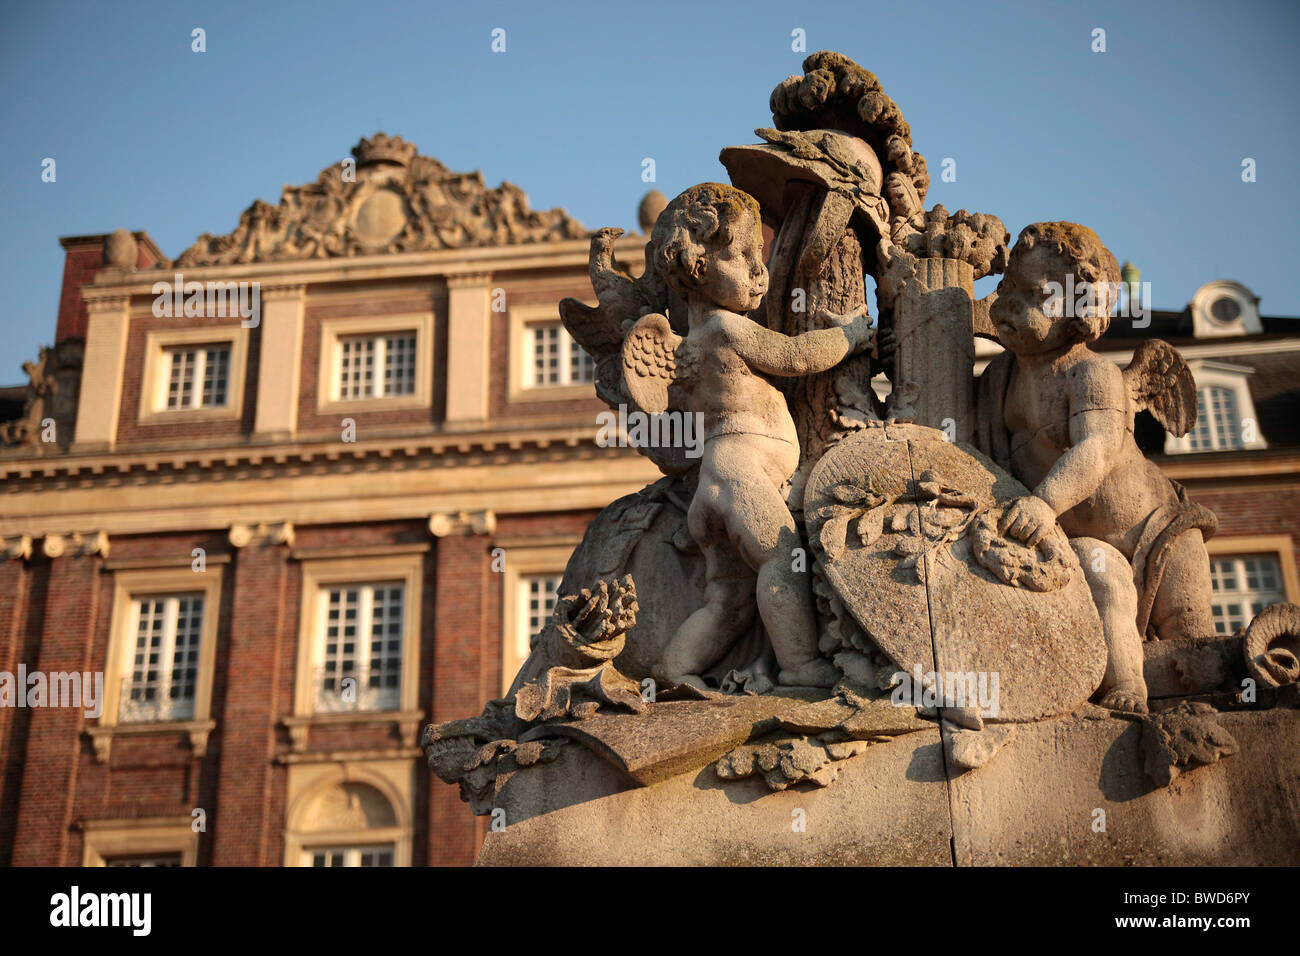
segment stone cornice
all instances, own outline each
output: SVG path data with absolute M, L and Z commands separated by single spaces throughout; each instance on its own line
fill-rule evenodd
M 0 457 L 0 481 L 22 481 L 48 479 L 123 480 L 128 476 L 187 475 L 219 469 L 260 469 L 267 473 L 308 465 L 336 466 L 341 470 L 360 465 L 434 457 L 492 455 L 527 459 L 530 454 L 560 450 L 580 456 L 607 457 L 611 451 L 595 445 L 597 430 L 594 413 L 591 426 L 565 424 L 510 428 L 497 431 L 458 432 L 453 430 L 407 436 L 399 435 L 354 442 L 298 440 L 291 442 L 200 447 L 124 449 L 108 453 Z
M 99 275 L 96 282 L 82 286 L 84 298 L 152 294 L 152 285 L 158 281 L 173 281 L 176 271 L 182 272 L 186 281 L 258 281 L 268 285 L 315 284 L 445 276 L 472 273 L 500 274 L 517 271 L 571 268 L 585 278 L 589 264 L 589 239 L 575 239 L 541 243 L 360 256 L 337 259 L 247 263 L 221 266 L 163 267 L 114 277 Z M 645 236 L 636 235 L 619 238 L 612 247 L 624 265 L 640 264 L 644 252 Z

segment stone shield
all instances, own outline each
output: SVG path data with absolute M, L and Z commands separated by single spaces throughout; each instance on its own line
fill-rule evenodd
M 996 523 L 1006 505 L 1028 493 L 1024 486 L 969 445 L 947 442 L 942 432 L 924 426 L 892 424 L 862 431 L 832 447 L 813 469 L 805 490 L 805 517 L 818 571 L 875 647 L 906 673 L 938 674 L 951 687 L 947 675 L 974 675 L 997 687 L 995 712 L 984 711 L 985 720 L 1023 722 L 1068 712 L 1090 697 L 1104 676 L 1106 654 L 1100 620 L 1079 562 L 1059 526 L 1033 550 L 998 535 Z

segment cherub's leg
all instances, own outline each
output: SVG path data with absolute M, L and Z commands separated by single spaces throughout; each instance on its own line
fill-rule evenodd
M 1107 666 L 1100 690 L 1100 705 L 1111 709 L 1140 713 L 1147 712 L 1147 692 L 1143 672 L 1142 639 L 1136 628 L 1137 594 L 1130 564 L 1117 549 L 1103 541 L 1092 538 L 1073 538 L 1070 543 L 1077 554 L 1100 617 L 1107 651 Z M 1101 551 L 1101 561 L 1097 560 L 1097 550 Z
M 669 684 L 689 683 L 702 688 L 704 684 L 700 674 L 718 660 L 751 627 L 755 608 L 755 579 L 752 572 L 725 538 L 703 547 L 706 569 L 706 602 L 682 622 L 652 671 L 656 678 Z
M 757 602 L 759 611 L 780 666 L 780 682 L 785 685 L 830 687 L 842 676 L 837 668 L 817 652 L 818 631 L 809 577 L 806 570 L 795 570 L 797 549 L 804 548 L 793 519 L 776 486 L 759 476 L 731 483 L 730 495 L 736 506 L 727 514 L 727 530 L 746 559 L 757 571 Z M 806 558 L 799 566 L 807 567 Z
M 1209 559 L 1201 533 L 1197 530 L 1190 530 L 1178 536 L 1171 546 L 1164 572 L 1152 609 L 1151 623 L 1160 639 L 1207 637 L 1215 633 L 1211 604 L 1212 590 L 1209 567 Z

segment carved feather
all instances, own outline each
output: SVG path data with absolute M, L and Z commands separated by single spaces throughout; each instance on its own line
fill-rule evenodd
M 622 350 L 625 388 L 630 399 L 641 410 L 650 414 L 659 414 L 669 409 L 668 389 L 676 377 L 675 350 L 683 338 L 673 332 L 666 316 L 658 313 L 652 313 L 642 317 L 632 328 L 625 339 Z
M 1136 408 L 1149 410 L 1164 428 L 1176 437 L 1184 436 L 1195 425 L 1197 417 L 1197 395 L 1194 377 L 1186 362 L 1176 349 L 1161 339 L 1148 339 L 1141 343 L 1135 351 L 1132 361 L 1123 373 L 1127 387 Z

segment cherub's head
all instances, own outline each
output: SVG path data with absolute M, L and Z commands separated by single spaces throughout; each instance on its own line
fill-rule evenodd
M 1075 342 L 1092 342 L 1108 329 L 1113 298 L 1120 279 L 1118 263 L 1091 228 L 1070 222 L 1034 223 L 1023 229 L 1010 253 L 1009 261 L 990 314 L 1000 341 L 1017 354 L 1033 354 L 1067 348 Z
M 747 313 L 758 306 L 768 287 L 768 273 L 762 261 L 762 237 L 759 205 L 754 198 L 732 186 L 714 183 L 705 183 L 690 188 L 671 201 L 657 220 L 651 237 L 651 254 L 656 266 L 671 288 L 685 299 L 697 296 L 737 313 Z

